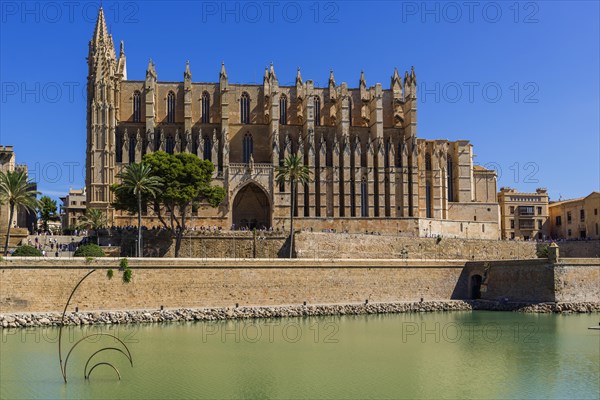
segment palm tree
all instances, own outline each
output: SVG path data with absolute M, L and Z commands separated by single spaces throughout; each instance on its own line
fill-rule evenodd
M 4 254 L 6 256 L 8 252 L 8 247 L 11 227 L 16 207 L 22 207 L 31 212 L 36 212 L 38 202 L 36 197 L 40 193 L 35 190 L 35 184 L 28 179 L 25 170 L 13 170 L 15 171 L 0 172 L 0 204 L 8 203 L 9 207 L 9 216 L 5 243 Z
M 137 197 L 138 229 L 137 252 L 138 257 L 142 257 L 142 226 L 141 222 L 142 206 L 142 197 L 146 195 L 154 197 L 162 191 L 162 178 L 152 175 L 152 170 L 150 165 L 143 163 L 133 163 L 128 165 L 116 176 L 121 179 L 121 184 L 117 186 L 116 190 L 117 194 L 124 196 L 128 196 L 132 194 Z
M 307 166 L 303 165 L 301 157 L 297 155 L 289 155 L 284 161 L 283 166 L 279 167 L 277 171 L 276 180 L 278 184 L 284 184 L 289 181 L 290 185 L 290 197 L 291 195 L 290 204 L 290 250 L 289 257 L 292 259 L 294 239 L 294 230 L 293 226 L 295 203 L 294 205 L 296 188 L 298 183 L 303 185 L 310 182 L 310 172 L 311 172 Z
M 79 217 L 79 227 L 83 229 L 90 229 L 95 231 L 97 239 L 97 244 L 99 244 L 99 230 L 107 225 L 107 219 L 105 214 L 102 210 L 98 209 L 88 208 L 85 214 Z

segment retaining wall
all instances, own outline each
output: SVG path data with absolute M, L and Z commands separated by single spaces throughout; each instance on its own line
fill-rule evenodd
M 387 303 L 424 300 L 429 301 L 473 298 L 473 274 L 484 278 L 481 299 L 531 303 L 548 302 L 600 302 L 600 263 L 598 259 L 561 259 L 554 265 L 546 259 L 508 261 L 470 262 L 455 260 L 396 260 L 373 259 L 362 260 L 342 259 L 320 260 L 294 259 L 290 260 L 246 259 L 130 259 L 129 263 L 133 271 L 133 282 L 124 285 L 120 280 L 118 269 L 119 259 L 106 258 L 87 262 L 83 259 L 41 259 L 10 258 L 0 261 L 0 314 L 12 313 L 61 311 L 73 287 L 90 269 L 97 269 L 78 289 L 71 304 L 81 310 L 123 310 L 173 308 L 231 307 L 237 304 L 241 306 L 263 306 L 313 304 L 346 304 L 370 302 Z M 114 267 L 115 277 L 109 281 L 106 277 L 106 270 Z

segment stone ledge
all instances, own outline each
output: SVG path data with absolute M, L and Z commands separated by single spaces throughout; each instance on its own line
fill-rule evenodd
M 297 268 L 424 268 L 461 268 L 465 266 L 466 260 L 430 260 L 376 259 L 256 259 L 249 258 L 245 259 L 220 258 L 211 259 L 163 258 L 128 258 L 129 267 L 143 269 L 182 269 L 221 268 L 280 268 L 284 267 Z M 90 262 L 86 262 L 85 258 L 72 258 L 68 259 L 50 258 L 12 257 L 0 261 L 0 269 L 28 268 L 33 269 L 73 268 L 78 269 L 105 268 L 118 268 L 121 258 L 113 258 L 107 257 L 97 258 Z
M 206 321 L 216 321 L 236 319 L 278 318 L 353 315 L 403 313 L 461 311 L 485 310 L 492 311 L 514 311 L 534 313 L 589 313 L 600 312 L 600 303 L 583 302 L 579 303 L 500 303 L 496 302 L 451 300 L 452 301 L 437 301 L 390 303 L 350 304 L 273 306 L 265 307 L 213 308 L 162 310 L 108 311 L 69 313 L 65 315 L 65 325 L 72 326 L 151 323 Z M 0 329 L 48 326 L 61 326 L 61 313 L 28 313 L 26 314 L 10 314 L 0 315 Z

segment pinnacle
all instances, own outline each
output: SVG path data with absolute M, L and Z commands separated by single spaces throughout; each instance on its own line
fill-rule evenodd
M 97 19 L 92 40 L 93 43 L 97 46 L 100 42 L 104 41 L 108 41 L 108 32 L 105 19 L 104 12 L 102 7 L 100 6 Z
M 220 77 L 223 78 L 227 79 L 227 75 L 225 67 L 225 64 L 223 60 L 220 73 Z

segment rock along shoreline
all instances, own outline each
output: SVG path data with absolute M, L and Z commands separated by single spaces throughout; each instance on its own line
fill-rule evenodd
M 328 305 L 294 305 L 284 306 L 234 307 L 190 309 L 185 308 L 179 309 L 122 311 L 71 312 L 65 315 L 65 326 L 92 325 L 158 323 L 197 321 L 212 321 L 238 319 L 304 317 L 405 313 L 452 311 L 470 311 L 477 310 L 523 312 L 528 313 L 600 313 L 600 303 L 588 302 L 560 303 L 523 303 L 451 300 L 452 301 L 438 301 Z M 61 326 L 61 313 L 17 313 L 0 315 L 0 329 L 46 326 Z

